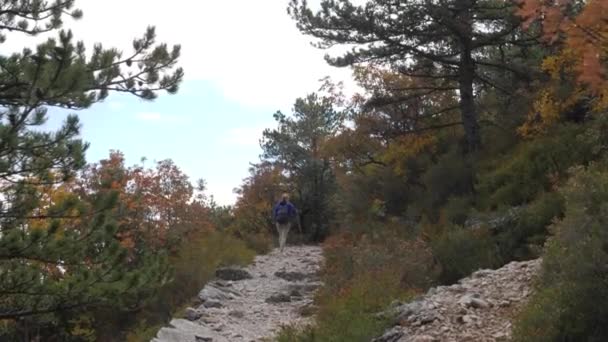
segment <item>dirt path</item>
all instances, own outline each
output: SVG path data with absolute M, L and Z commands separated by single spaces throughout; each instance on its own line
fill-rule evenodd
M 186 318 L 173 319 L 168 327 L 162 328 L 151 342 L 175 342 L 262 341 L 271 338 L 283 324 L 306 324 L 311 322 L 311 317 L 304 317 L 306 310 L 312 303 L 313 292 L 320 284 L 316 274 L 322 262 L 322 252 L 320 247 L 312 246 L 286 247 L 283 253 L 275 250 L 266 255 L 256 257 L 253 264 L 243 269 L 235 269 L 231 268 L 218 270 L 218 279 L 210 283 L 199 293 L 200 306 L 186 310 Z

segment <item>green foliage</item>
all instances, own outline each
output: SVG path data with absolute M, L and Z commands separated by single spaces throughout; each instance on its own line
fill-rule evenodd
M 605 228 L 608 223 L 608 172 L 605 163 L 591 165 L 587 170 L 580 166 L 574 169 L 573 176 L 561 191 L 565 199 L 565 216 L 552 226 L 553 236 L 549 239 L 543 260 L 542 271 L 535 294 L 517 321 L 514 337 L 516 341 L 605 341 L 608 337 L 608 288 L 606 284 L 608 277 L 606 266 L 608 262 L 608 234 Z
M 489 232 L 484 229 L 467 229 L 456 226 L 449 226 L 444 232 L 431 242 L 433 254 L 441 266 L 441 273 L 439 277 L 439 281 L 444 284 L 451 284 L 468 275 L 476 270 L 486 268 L 491 268 L 499 265 L 499 261 L 496 248 Z
M 275 339 L 276 342 L 316 342 L 316 332 L 314 328 L 309 326 L 302 328 L 300 328 L 289 325 L 282 327 Z
M 381 0 L 373 0 L 360 4 L 351 0 L 323 0 L 319 10 L 314 11 L 306 0 L 290 0 L 289 12 L 303 33 L 316 38 L 318 47 L 326 48 L 338 45 L 349 47 L 337 56 L 326 55 L 326 60 L 333 66 L 345 66 L 377 63 L 400 74 L 411 77 L 412 82 L 398 88 L 407 94 L 394 98 L 381 95 L 381 103 L 404 103 L 414 98 L 420 103 L 440 94 L 443 99 L 459 98 L 460 120 L 455 122 L 464 128 L 467 151 L 472 152 L 481 147 L 478 108 L 475 98 L 479 91 L 500 90 L 503 97 L 511 88 L 514 80 L 529 80 L 530 75 L 522 58 L 529 58 L 529 36 L 519 28 L 519 19 L 515 16 L 513 4 L 499 4 L 494 1 L 426 1 L 422 3 L 403 2 L 398 4 Z M 424 112 L 417 106 L 412 111 L 417 119 L 442 116 L 455 109 L 451 102 L 436 109 L 440 114 Z M 414 132 L 422 127 L 413 126 Z M 455 126 L 451 121 L 446 127 Z M 450 7 L 457 10 L 444 10 Z
M 407 182 L 415 177 L 398 176 L 393 169 L 388 167 L 368 166 L 363 172 L 351 174 L 342 178 L 339 190 L 333 202 L 336 206 L 337 216 L 341 218 L 342 224 L 352 230 L 352 224 L 364 226 L 367 222 L 394 216 L 400 216 L 404 211 L 414 200 L 416 192 L 414 187 Z
M 330 137 L 336 134 L 344 119 L 344 113 L 335 109 L 334 99 L 327 97 L 322 97 L 313 93 L 304 98 L 296 99 L 293 110 L 293 117 L 289 117 L 279 111 L 274 116 L 279 126 L 275 129 L 268 129 L 264 131 L 261 143 L 264 152 L 263 157 L 286 171 L 288 188 L 297 190 L 292 197 L 292 201 L 298 206 L 302 227 L 312 241 L 320 242 L 328 235 L 330 222 L 333 216 L 333 208 L 330 201 L 332 195 L 336 190 L 335 176 L 328 158 L 323 155 L 323 147 Z
M 269 234 L 260 233 L 256 234 L 246 234 L 240 238 L 246 245 L 250 249 L 254 251 L 258 254 L 265 254 L 271 251 L 274 244 L 272 236 Z M 292 232 L 291 236 L 295 235 Z
M 9 56 L 0 56 L 0 173 L 0 193 L 3 199 L 0 212 L 0 319 L 11 319 L 23 333 L 22 339 L 45 338 L 45 334 L 64 340 L 88 340 L 92 339 L 90 317 L 77 317 L 81 313 L 102 307 L 127 308 L 135 306 L 166 280 L 167 256 L 165 251 L 139 250 L 137 266 L 120 238 L 119 224 L 111 212 L 119 205 L 118 195 L 112 191 L 91 191 L 86 199 L 77 195 L 66 185 L 85 165 L 84 154 L 88 145 L 79 139 L 80 127 L 77 117 L 72 114 L 54 133 L 41 129 L 46 120 L 48 107 L 84 109 L 104 99 L 113 91 L 125 92 L 144 99 L 154 99 L 161 89 L 175 94 L 184 72 L 175 66 L 180 55 L 179 45 L 169 49 L 166 44 L 156 44 L 154 27 L 149 27 L 143 37 L 134 41 L 132 53 L 125 57 L 117 49 L 107 49 L 98 44 L 86 53 L 84 42 L 75 42 L 71 31 L 59 31 L 56 38 L 50 38 L 33 49 L 25 49 Z M 58 30 L 65 15 L 80 19 L 82 12 L 73 8 L 74 1 L 0 0 L 0 42 L 5 40 L 7 32 L 19 32 L 29 35 Z M 37 331 L 37 336 L 28 336 L 29 331 Z
M 206 232 L 191 236 L 183 242 L 179 249 L 179 253 L 171 257 L 170 261 L 173 268 L 171 281 L 167 283 L 150 299 L 137 316 L 134 323 L 127 334 L 127 341 L 148 341 L 156 334 L 157 330 L 150 328 L 164 323 L 192 300 L 208 281 L 214 278 L 216 269 L 221 266 L 237 265 L 244 266 L 251 264 L 256 253 L 248 248 L 242 240 L 237 239 L 226 233 L 218 232 Z
M 220 266 L 226 266 L 233 265 L 244 266 L 252 262 L 255 253 L 246 246 L 244 242 L 227 234 L 211 232 L 188 238 L 182 245 L 177 255 L 172 258 L 171 263 L 174 269 L 172 282 L 167 288 L 163 289 L 164 294 L 159 298 L 161 302 L 167 303 L 173 308 L 178 307 L 191 298 L 201 289 L 206 282 L 214 277 L 215 270 Z
M 541 192 L 550 191 L 566 176 L 566 172 L 570 167 L 587 163 L 597 158 L 599 152 L 598 148 L 604 144 L 606 138 L 598 131 L 606 127 L 603 121 L 582 125 L 569 124 L 557 127 L 547 135 L 531 141 L 523 142 L 500 161 L 492 164 L 490 172 L 481 172 L 477 189 L 483 196 L 487 196 L 484 207 L 495 208 L 501 205 L 517 205 L 531 201 Z
M 459 225 L 463 225 L 468 217 L 472 207 L 473 203 L 470 197 L 449 197 L 446 203 L 443 207 L 441 213 L 446 221 L 452 224 Z
M 383 310 L 394 298 L 400 297 L 404 299 L 404 294 L 400 294 L 395 285 L 399 280 L 386 272 L 371 274 L 357 277 L 354 284 L 338 296 L 331 296 L 322 299 L 322 306 L 317 315 L 317 325 L 314 330 L 314 341 L 368 341 L 377 336 L 391 323 L 386 320 L 379 318 L 373 315 Z
M 208 204 L 210 219 L 211 223 L 216 229 L 223 230 L 233 224 L 235 220 L 235 216 L 233 212 L 233 206 L 219 206 L 212 197 Z
M 424 185 L 423 196 L 419 196 L 417 205 L 429 218 L 437 219 L 439 212 L 439 208 L 452 196 L 460 196 L 470 194 L 473 189 L 473 170 L 471 165 L 467 158 L 457 149 L 450 149 L 449 152 L 439 155 L 436 162 L 430 165 L 422 177 L 422 181 Z
M 247 243 L 249 247 L 260 253 L 264 253 L 268 251 L 272 248 L 272 236 L 276 230 L 272 221 L 272 210 L 277 199 L 281 194 L 287 190 L 287 181 L 283 173 L 283 169 L 272 163 L 266 161 L 251 166 L 249 170 L 250 175 L 236 191 L 239 196 L 232 210 L 232 214 L 234 218 L 226 230 L 230 232 Z
M 507 261 L 512 260 L 525 260 L 538 257 L 549 234 L 548 228 L 551 223 L 562 216 L 563 212 L 563 197 L 558 193 L 553 192 L 549 193 L 544 193 L 518 213 L 514 219 L 505 221 L 502 225 L 496 228 L 498 231 L 495 238 L 499 247 L 501 260 Z
M 125 341 L 128 342 L 147 342 L 152 340 L 163 326 L 163 324 L 159 324 L 153 325 L 145 321 L 140 321 L 138 325 L 126 334 Z

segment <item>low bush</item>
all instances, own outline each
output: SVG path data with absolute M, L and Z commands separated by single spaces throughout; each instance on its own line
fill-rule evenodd
M 520 315 L 515 325 L 514 340 L 520 342 L 567 341 L 608 341 L 608 267 L 608 232 L 605 228 L 608 224 L 608 170 L 605 165 L 593 165 L 586 170 L 582 167 L 577 167 L 573 176 L 561 192 L 565 200 L 565 216 L 551 227 L 553 235 L 547 242 L 541 273 L 536 291 L 530 302 Z
M 171 263 L 174 267 L 172 280 L 163 286 L 157 295 L 136 314 L 130 330 L 127 334 L 126 340 L 130 342 L 149 341 L 156 333 L 159 327 L 166 322 L 193 299 L 206 283 L 214 277 L 215 270 L 220 266 L 235 265 L 244 266 L 252 262 L 255 255 L 254 251 L 247 247 L 245 242 L 228 234 L 219 232 L 205 232 L 196 236 L 192 236 L 184 242 L 178 253 L 171 258 Z
M 258 233 L 254 234 L 247 234 L 239 239 L 243 240 L 248 248 L 254 251 L 258 254 L 266 254 L 273 249 L 273 239 L 272 235 L 264 233 Z
M 445 205 L 442 210 L 441 214 L 444 220 L 452 224 L 459 225 L 463 225 L 467 219 L 472 206 L 472 202 L 471 198 L 467 197 L 450 197 Z
M 327 342 L 350 341 L 367 341 L 379 335 L 390 324 L 387 320 L 378 318 L 375 314 L 383 310 L 392 301 L 396 299 L 404 300 L 434 284 L 436 274 L 430 249 L 421 241 L 407 239 L 385 227 L 376 227 L 375 234 L 339 234 L 331 237 L 324 243 L 325 265 L 321 273 L 325 285 L 318 293 L 315 301 L 318 306 L 316 325 L 302 330 L 287 326 L 280 334 L 278 340 L 306 342 L 311 341 Z
M 600 147 L 606 144 L 606 135 L 601 133 L 606 129 L 606 120 L 602 119 L 585 125 L 565 124 L 556 127 L 545 135 L 530 141 L 523 142 L 508 154 L 485 165 L 486 171 L 480 170 L 479 178 L 476 189 L 485 200 L 479 202 L 483 208 L 495 209 L 502 205 L 512 206 L 530 202 L 543 192 L 552 190 L 567 178 L 567 170 L 571 167 L 578 165 L 583 165 L 597 159 L 601 151 Z
M 430 165 L 426 171 L 422 176 L 423 190 L 416 201 L 415 205 L 420 207 L 422 213 L 428 216 L 432 221 L 436 221 L 439 215 L 439 210 L 446 202 L 451 197 L 465 196 L 471 194 L 473 190 L 474 180 L 474 171 L 471 164 L 458 149 L 451 149 L 450 151 L 437 157 L 436 163 Z
M 466 229 L 459 226 L 448 226 L 437 238 L 433 239 L 431 243 L 433 254 L 441 266 L 441 272 L 439 278 L 440 283 L 445 284 L 451 284 L 479 269 L 496 267 L 500 264 L 495 243 L 489 231 L 485 228 L 473 229 Z
M 496 240 L 499 247 L 500 259 L 506 262 L 513 260 L 526 260 L 539 257 L 543 246 L 549 234 L 548 228 L 553 221 L 560 218 L 563 214 L 564 206 L 562 197 L 558 192 L 542 193 L 539 197 L 518 213 L 514 219 L 506 222 L 498 229 Z

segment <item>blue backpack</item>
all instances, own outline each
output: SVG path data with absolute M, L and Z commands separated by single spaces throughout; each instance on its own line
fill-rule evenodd
M 285 224 L 289 222 L 289 205 L 287 204 L 279 204 L 276 214 L 276 221 L 280 224 Z

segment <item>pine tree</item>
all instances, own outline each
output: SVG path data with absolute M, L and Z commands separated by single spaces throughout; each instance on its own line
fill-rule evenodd
M 117 227 L 110 214 L 117 201 L 117 195 L 109 190 L 87 196 L 87 201 L 72 192 L 66 184 L 85 166 L 84 154 L 88 145 L 79 138 L 80 123 L 75 115 L 70 115 L 61 128 L 54 132 L 46 132 L 39 127 L 45 123 L 48 108 L 55 107 L 79 110 L 84 109 L 106 98 L 110 92 L 125 92 L 147 100 L 153 100 L 159 91 L 176 92 L 183 75 L 182 69 L 175 67 L 181 51 L 179 45 L 172 48 L 155 42 L 155 30 L 151 26 L 142 37 L 133 41 L 133 51 L 128 54 L 97 44 L 87 57 L 84 42 L 75 42 L 71 32 L 62 30 L 62 18 L 68 16 L 79 20 L 83 12 L 73 9 L 74 0 L 58 0 L 51 2 L 39 0 L 0 0 L 0 38 L 34 35 L 43 32 L 58 32 L 58 37 L 50 39 L 34 48 L 0 58 L 0 319 L 22 320 L 91 307 L 133 305 L 144 291 L 164 281 L 166 266 L 162 253 L 141 259 L 136 267 L 129 262 L 129 255 L 116 236 Z M 49 194 L 55 194 L 54 199 L 49 201 Z
M 402 90 L 410 92 L 407 99 L 414 97 L 423 98 L 441 93 L 449 92 L 459 96 L 459 108 L 468 151 L 476 151 L 481 145 L 478 109 L 476 105 L 476 98 L 481 87 L 509 91 L 501 84 L 505 76 L 497 71 L 502 71 L 522 79 L 530 79 L 531 73 L 516 62 L 522 58 L 528 48 L 537 43 L 532 31 L 523 34 L 520 29 L 520 20 L 513 14 L 516 3 L 490 0 L 430 0 L 426 1 L 380 0 L 369 1 L 360 7 L 349 0 L 323 0 L 319 11 L 314 13 L 306 0 L 292 0 L 288 10 L 301 31 L 318 39 L 318 48 L 326 48 L 342 45 L 353 49 L 341 55 L 325 57 L 329 64 L 340 67 L 359 64 L 374 63 L 383 65 L 410 77 L 422 80 Z M 450 108 L 444 108 L 437 113 L 444 113 Z M 403 99 L 390 99 L 397 102 Z
M 333 101 L 330 97 L 321 97 L 313 93 L 304 98 L 300 98 L 295 101 L 292 118 L 278 111 L 274 116 L 279 128 L 272 130 L 268 129 L 263 132 L 262 148 L 264 152 L 263 157 L 281 167 L 288 175 L 288 180 L 297 191 L 296 197 L 299 201 L 302 224 L 313 241 L 320 241 L 325 238 L 328 233 L 328 226 L 331 216 L 330 197 L 335 190 L 335 179 L 329 159 L 323 154 L 323 147 L 327 140 L 337 132 L 343 123 L 344 113 L 335 109 Z

